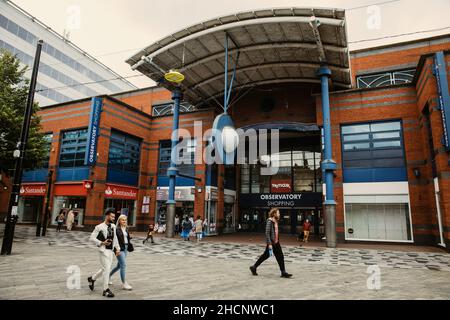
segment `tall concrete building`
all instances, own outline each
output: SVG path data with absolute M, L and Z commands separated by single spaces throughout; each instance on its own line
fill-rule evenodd
M 37 41 L 41 39 L 44 41 L 37 87 L 36 100 L 43 106 L 70 101 L 107 93 L 111 94 L 136 89 L 136 87 L 122 77 L 37 19 L 10 1 L 6 0 L 0 0 L 0 47 L 16 55 L 24 65 L 29 66 L 28 75 L 31 75 L 31 69 L 33 64 Z

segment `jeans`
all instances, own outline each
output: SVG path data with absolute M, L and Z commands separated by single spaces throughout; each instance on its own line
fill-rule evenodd
M 272 245 L 273 251 L 274 254 L 278 263 L 280 270 L 282 273 L 286 272 L 285 267 L 284 256 L 281 247 L 280 243 L 277 243 Z M 267 246 L 265 251 L 254 265 L 255 268 L 259 267 L 262 263 L 270 257 L 269 250 L 269 246 Z
M 118 263 L 115 268 L 111 270 L 110 277 L 112 277 L 116 272 L 120 270 L 120 276 L 122 283 L 125 283 L 126 281 L 126 258 L 128 253 L 127 248 L 127 243 L 125 246 L 125 250 L 123 251 L 121 251 L 120 255 L 117 257 Z

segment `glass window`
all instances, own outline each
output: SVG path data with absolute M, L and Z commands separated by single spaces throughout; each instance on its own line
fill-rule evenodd
M 187 142 L 187 152 L 183 153 L 183 152 L 179 155 L 179 159 L 183 161 L 183 163 L 179 165 L 178 164 L 178 169 L 181 174 L 189 175 L 190 176 L 194 176 L 195 174 L 195 151 L 197 143 L 196 145 L 196 139 L 191 139 L 191 140 Z
M 353 135 L 348 135 L 344 136 L 344 141 L 360 141 L 369 140 L 369 135 L 367 134 L 357 134 Z
M 170 166 L 171 156 L 171 141 L 169 140 L 163 140 L 165 141 L 160 141 L 159 164 L 158 175 L 161 176 L 166 176 L 167 174 L 167 170 Z
M 349 144 L 344 144 L 344 150 L 355 150 L 366 149 L 370 148 L 370 144 L 368 143 L 347 143 Z
M 358 88 L 370 88 L 391 85 L 407 83 L 411 83 L 414 77 L 415 69 L 407 69 L 409 70 L 404 70 L 388 72 L 376 74 L 368 75 L 362 75 L 357 77 L 357 84 Z
M 21 27 L 19 27 L 19 29 L 18 36 L 24 40 L 26 41 L 27 37 L 27 33 L 28 33 L 26 30 Z
M 405 166 L 404 161 L 403 141 L 400 121 L 391 121 L 387 122 L 379 122 L 361 125 L 348 125 L 342 126 L 342 147 L 344 168 L 397 168 Z M 353 142 L 359 139 L 364 139 L 364 142 Z M 363 130 L 364 134 L 359 134 L 357 130 Z M 390 152 L 385 152 L 387 148 Z M 365 132 L 369 129 L 368 133 Z
M 347 125 L 342 127 L 342 133 L 345 134 L 359 133 L 370 132 L 370 125 L 368 124 L 363 124 L 361 125 Z
M 0 15 L 0 27 L 1 27 L 5 29 L 7 28 L 8 19 L 2 15 Z
M 17 35 L 18 34 L 19 26 L 15 23 L 13 21 L 9 20 L 8 22 L 8 26 L 7 27 L 8 31 L 9 31 L 15 35 Z
M 172 115 L 173 113 L 173 103 L 166 103 L 168 104 L 164 104 L 153 106 L 152 109 L 152 115 L 155 116 L 161 116 Z M 188 103 L 185 102 L 180 104 L 180 108 L 178 112 L 183 113 L 191 112 L 197 110 L 196 108 Z
M 371 124 L 371 132 L 389 131 L 394 130 L 400 130 L 400 122 L 396 121 L 397 122 L 389 122 L 375 123 Z
M 141 141 L 137 138 L 116 131 L 112 131 L 111 133 L 109 155 L 109 159 L 108 163 L 109 167 L 117 170 L 129 172 L 138 173 L 139 171 L 140 155 L 140 147 Z
M 399 141 L 384 141 L 382 142 L 374 142 L 373 145 L 374 148 L 384 148 L 397 147 L 401 147 L 401 142 Z
M 394 131 L 396 132 L 390 132 L 378 133 L 374 133 L 373 136 L 374 139 L 385 139 L 396 138 L 400 138 L 400 132 L 398 131 Z
M 60 156 L 59 167 L 64 168 L 80 167 L 84 166 L 84 162 L 86 149 L 87 139 L 87 129 L 82 129 L 80 130 L 67 131 L 62 133 L 61 148 Z
M 52 143 L 53 137 L 53 133 L 49 133 L 44 136 L 44 139 L 46 143 L 46 147 L 47 153 L 45 157 L 45 159 L 42 164 L 42 168 L 49 168 L 49 164 L 50 154 Z

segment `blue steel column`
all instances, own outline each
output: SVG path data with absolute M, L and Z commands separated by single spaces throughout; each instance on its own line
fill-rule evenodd
M 336 248 L 336 203 L 334 197 L 334 172 L 337 168 L 336 162 L 332 158 L 331 122 L 330 117 L 329 88 L 328 84 L 331 73 L 330 68 L 324 66 L 319 69 L 317 74 L 321 80 L 322 113 L 323 113 L 324 145 L 324 158 L 322 162 L 322 169 L 325 174 L 326 192 L 326 198 L 324 203 L 325 211 L 325 230 L 327 247 Z
M 169 183 L 169 192 L 167 204 L 166 225 L 166 238 L 174 238 L 174 223 L 176 206 L 175 195 L 176 182 L 176 178 L 178 171 L 176 167 L 175 159 L 175 155 L 174 151 L 178 143 L 178 135 L 172 135 L 172 144 L 171 148 L 172 152 L 171 157 L 171 163 L 167 173 L 168 177 L 170 178 Z M 180 90 L 176 89 L 173 93 L 172 100 L 174 101 L 173 122 L 173 127 L 172 132 L 177 132 L 179 125 L 179 114 L 180 102 L 182 98 L 182 94 Z

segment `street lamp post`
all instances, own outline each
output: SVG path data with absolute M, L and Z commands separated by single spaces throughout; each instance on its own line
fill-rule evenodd
M 319 69 L 317 74 L 321 80 L 322 108 L 323 118 L 324 140 L 324 159 L 322 162 L 322 168 L 325 173 L 326 193 L 326 197 L 324 205 L 325 209 L 325 227 L 327 247 L 335 248 L 337 244 L 336 229 L 336 203 L 334 197 L 334 173 L 337 168 L 336 162 L 332 158 L 331 124 L 329 94 L 329 88 L 328 83 L 331 72 L 329 68 L 324 66 Z
M 21 133 L 20 140 L 17 145 L 17 149 L 14 151 L 15 165 L 13 184 L 9 202 L 8 211 L 3 240 L 1 251 L 1 255 L 10 255 L 11 253 L 14 235 L 15 225 L 18 219 L 18 206 L 20 191 L 20 187 L 22 180 L 23 162 L 28 138 L 33 106 L 38 72 L 43 41 L 39 39 L 37 46 L 33 69 L 28 96 Z
M 175 149 L 178 143 L 178 136 L 176 133 L 178 129 L 179 123 L 179 112 L 180 102 L 182 98 L 181 90 L 177 88 L 173 93 L 174 106 L 173 117 L 172 141 L 171 150 L 171 159 L 170 168 L 168 169 L 169 183 L 169 192 L 167 204 L 166 227 L 166 238 L 174 238 L 174 223 L 176 206 L 175 195 L 176 181 L 176 177 L 178 174 L 178 170 L 176 167 L 176 158 Z

